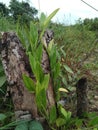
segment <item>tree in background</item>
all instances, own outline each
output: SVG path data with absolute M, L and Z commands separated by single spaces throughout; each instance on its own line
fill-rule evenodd
M 9 10 L 6 6 L 6 5 L 1 2 L 0 3 L 0 15 L 3 16 L 8 16 L 9 14 Z
M 97 17 L 93 19 L 85 18 L 87 19 L 84 19 L 83 23 L 86 27 L 88 30 L 93 31 L 98 31 L 98 18 Z
M 35 20 L 35 17 L 38 12 L 34 7 L 31 7 L 29 3 L 24 1 L 20 2 L 17 0 L 11 0 L 9 5 L 10 11 L 10 13 L 16 23 L 19 18 L 20 23 L 22 24 L 26 23 L 24 24 L 28 24 L 31 20 Z

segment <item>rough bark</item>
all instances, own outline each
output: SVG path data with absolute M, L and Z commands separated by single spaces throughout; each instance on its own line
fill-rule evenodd
M 25 50 L 23 49 L 21 44 L 18 38 L 15 33 L 11 32 L 6 32 L 8 33 L 3 33 L 1 43 L 1 54 L 2 62 L 7 79 L 9 86 L 10 93 L 13 101 L 15 112 L 16 117 L 17 119 L 21 119 L 32 118 L 32 115 L 35 119 L 38 116 L 36 103 L 35 100 L 35 95 L 29 92 L 28 91 L 24 85 L 23 82 L 22 78 L 22 74 L 24 73 L 31 77 L 33 77 L 30 72 L 32 72 L 31 71 L 28 59 L 25 53 Z
M 9 86 L 10 93 L 12 97 L 13 102 L 15 111 L 16 119 L 29 119 L 33 118 L 38 119 L 39 117 L 37 108 L 35 100 L 35 95 L 27 90 L 23 83 L 22 76 L 24 73 L 31 77 L 34 81 L 35 80 L 34 75 L 30 72 L 32 72 L 30 66 L 28 58 L 25 53 L 25 50 L 24 50 L 20 41 L 15 32 L 6 32 L 2 34 L 2 38 L 0 43 L 1 49 L 1 54 L 2 62 L 7 79 Z M 50 77 L 50 80 L 46 94 L 47 94 L 47 99 L 48 105 L 47 103 L 47 107 L 49 110 L 51 106 L 55 105 L 54 95 L 52 81 Z M 43 52 L 42 65 L 44 73 L 50 73 L 50 69 L 49 58 L 47 53 L 45 49 L 43 49 Z M 49 45 L 48 44 L 49 42 L 52 38 L 53 35 L 52 32 L 50 36 L 50 32 L 52 31 L 46 31 L 43 37 L 45 44 Z M 48 39 L 48 43 L 47 41 Z
M 77 83 L 76 87 L 77 99 L 77 115 L 80 119 L 81 118 L 85 115 L 83 114 L 88 112 L 88 105 L 87 92 L 87 79 L 85 78 L 81 78 Z

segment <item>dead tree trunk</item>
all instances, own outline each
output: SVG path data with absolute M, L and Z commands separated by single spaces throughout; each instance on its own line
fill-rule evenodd
M 18 38 L 15 33 L 7 32 L 9 33 L 3 33 L 1 43 L 1 54 L 2 62 L 7 79 L 9 86 L 10 94 L 11 94 L 14 106 L 16 118 L 19 119 L 23 119 L 32 118 L 32 115 L 35 119 L 38 115 L 37 108 L 35 100 L 35 95 L 28 92 L 23 83 L 22 76 L 23 72 L 31 77 L 33 77 L 30 72 L 31 71 L 28 59 L 22 46 Z
M 77 99 L 77 116 L 80 118 L 82 118 L 84 113 L 87 113 L 88 111 L 88 105 L 87 92 L 87 79 L 85 78 L 81 78 L 77 83 L 76 87 Z
M 24 50 L 20 41 L 15 33 L 11 32 L 6 32 L 2 34 L 2 37 L 0 45 L 1 47 L 1 54 L 2 62 L 7 79 L 9 86 L 10 93 L 12 97 L 13 102 L 15 111 L 16 119 L 29 119 L 33 118 L 38 119 L 39 117 L 39 116 L 35 99 L 35 95 L 34 94 L 29 92 L 26 88 L 23 83 L 22 76 L 23 73 L 27 74 L 29 76 L 33 79 L 35 79 L 33 74 L 31 73 L 31 69 L 28 58 L 25 53 L 25 50 Z M 46 94 L 47 92 L 47 99 L 48 103 L 47 108 L 49 109 L 51 106 L 55 105 L 54 95 L 52 83 L 50 78 L 50 80 L 49 84 Z M 49 67 L 50 69 L 49 63 L 49 59 L 47 54 L 44 48 L 43 51 L 42 65 L 44 73 L 50 73 Z M 48 40 L 51 40 L 50 36 L 48 36 Z M 45 40 L 48 45 L 47 39 L 46 37 Z M 47 35 L 49 35 L 48 32 Z
M 42 64 L 42 69 L 43 67 L 44 74 L 50 74 L 50 78 L 48 88 L 46 92 L 47 94 L 47 106 L 48 110 L 53 106 L 55 105 L 55 98 L 54 94 L 53 85 L 51 74 L 51 71 L 49 58 L 48 54 L 45 48 L 43 48 Z M 43 42 L 46 48 L 47 48 L 49 43 L 53 38 L 54 34 L 53 31 L 49 30 L 48 30 L 46 31 L 45 32 L 43 38 Z

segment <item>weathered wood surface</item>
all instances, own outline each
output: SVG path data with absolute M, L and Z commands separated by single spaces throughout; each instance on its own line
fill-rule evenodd
M 11 94 L 14 106 L 16 115 L 16 118 L 22 118 L 22 116 L 26 118 L 25 115 L 25 114 L 30 116 L 26 116 L 30 118 L 31 118 L 31 115 L 33 115 L 33 117 L 37 117 L 38 116 L 37 111 L 37 109 L 35 101 L 35 95 L 28 92 L 23 83 L 22 76 L 23 72 L 24 73 L 32 77 L 34 76 L 30 74 L 31 71 L 28 59 L 22 46 L 18 38 L 15 33 L 11 32 L 6 32 L 8 33 L 3 33 L 1 43 L 1 56 L 4 69 L 7 79 L 9 86 L 10 94 Z M 30 114 L 27 114 L 28 113 Z
M 29 62 L 28 57 L 27 57 L 20 41 L 15 32 L 6 32 L 2 34 L 2 38 L 0 43 L 1 49 L 1 54 L 2 62 L 7 79 L 9 86 L 10 93 L 12 97 L 13 102 L 16 116 L 16 119 L 24 119 L 39 118 L 39 116 L 35 100 L 35 95 L 27 90 L 23 83 L 22 76 L 24 73 L 31 77 L 33 79 L 35 79 L 33 74 L 32 73 Z M 50 77 L 50 80 L 48 88 L 46 94 L 47 92 L 47 99 L 48 105 L 47 103 L 47 108 L 48 110 L 51 106 L 55 105 L 54 95 L 52 81 Z M 42 65 L 44 73 L 50 73 L 50 67 L 49 60 L 47 52 L 46 52 L 44 48 L 43 51 Z M 50 34 L 49 32 L 45 32 L 45 34 L 43 38 L 48 46 L 49 41 L 52 39 L 53 35 L 52 33 Z M 47 41 L 48 39 L 48 43 Z M 45 37 L 47 38 L 44 38 Z
M 50 74 L 50 79 L 47 91 L 46 90 L 47 96 L 47 105 L 48 107 L 47 108 L 49 109 L 53 106 L 55 105 L 55 101 L 54 94 L 53 85 L 52 81 L 51 72 L 50 64 L 49 57 L 46 50 L 45 49 L 45 48 L 43 48 L 42 63 L 42 67 L 45 74 L 49 74 L 48 73 Z M 54 35 L 54 32 L 50 30 L 46 30 L 43 37 L 43 42 L 45 46 L 46 47 L 48 47 L 49 42 L 53 39 Z
M 87 82 L 87 78 L 84 77 L 80 79 L 77 83 L 76 87 L 77 101 L 77 115 L 80 119 L 81 118 L 85 115 L 84 114 L 88 112 L 88 104 L 87 91 L 88 88 L 86 87 L 88 87 Z

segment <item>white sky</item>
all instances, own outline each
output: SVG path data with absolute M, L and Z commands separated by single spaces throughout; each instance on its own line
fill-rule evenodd
M 56 15 L 53 20 L 59 22 L 57 23 L 61 22 L 67 24 L 71 24 L 73 23 L 80 18 L 82 19 L 89 18 L 93 18 L 98 17 L 98 11 L 96 11 L 91 8 L 85 4 L 80 0 L 29 0 L 31 5 L 32 6 L 39 10 L 40 9 L 40 12 L 44 12 L 47 16 L 48 15 L 55 10 L 55 9 L 60 8 L 59 12 Z M 83 0 L 88 3 L 98 10 L 98 0 Z M 10 0 L 0 0 L 0 2 L 2 2 L 8 5 L 8 4 Z M 18 0 L 21 1 L 23 0 Z M 40 4 L 40 7 L 39 6 Z

